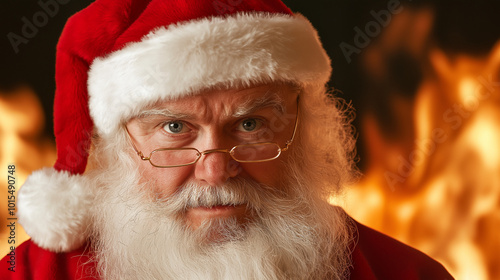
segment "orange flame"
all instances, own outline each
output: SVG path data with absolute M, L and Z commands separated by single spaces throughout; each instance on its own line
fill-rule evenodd
M 55 161 L 55 147 L 51 142 L 41 136 L 45 123 L 42 107 L 38 99 L 32 90 L 26 87 L 21 87 L 12 92 L 6 93 L 0 92 L 0 166 L 6 177 L 8 165 L 15 165 L 16 191 L 20 188 L 30 173 L 45 166 L 51 166 Z M 7 241 L 11 234 L 7 227 L 8 207 L 7 203 L 8 187 L 6 180 L 0 180 L 0 217 L 1 221 L 0 236 L 0 255 L 4 256 L 9 252 L 12 245 L 18 246 L 29 237 L 24 231 L 17 221 L 16 223 L 15 240 L 15 244 L 9 244 Z
M 500 42 L 492 50 L 490 54 L 480 57 L 461 55 L 450 56 L 435 48 L 429 51 L 429 67 L 424 74 L 424 79 L 417 92 L 413 108 L 414 143 L 388 143 L 377 129 L 378 124 L 371 119 L 367 119 L 362 130 L 370 140 L 369 153 L 372 159 L 364 177 L 359 183 L 346 191 L 345 197 L 332 202 L 343 205 L 352 216 L 364 223 L 423 251 L 439 261 L 458 279 L 500 279 L 500 253 L 500 234 L 500 116 L 500 46 Z

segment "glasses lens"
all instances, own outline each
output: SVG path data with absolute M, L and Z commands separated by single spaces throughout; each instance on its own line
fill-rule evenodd
M 198 159 L 200 155 L 197 150 L 193 149 L 160 149 L 153 151 L 150 157 L 150 161 L 154 166 L 161 167 L 167 167 L 185 165 L 193 164 Z
M 242 162 L 254 162 L 270 160 L 275 159 L 281 154 L 281 150 L 278 144 L 274 143 L 259 143 L 255 144 L 238 145 L 230 152 L 235 160 Z

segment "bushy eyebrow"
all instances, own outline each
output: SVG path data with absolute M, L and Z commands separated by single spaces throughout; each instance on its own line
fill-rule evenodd
M 261 110 L 265 108 L 273 108 L 280 113 L 284 114 L 285 110 L 285 106 L 281 97 L 276 93 L 269 93 L 257 99 L 248 99 L 243 103 L 237 106 L 232 115 L 232 117 L 237 118 L 250 115 L 254 112 Z M 139 122 L 146 123 L 150 121 L 154 121 L 158 118 L 169 119 L 183 119 L 187 120 L 196 118 L 195 116 L 190 114 L 175 112 L 167 108 L 152 108 L 142 111 L 136 118 Z
M 269 107 L 273 108 L 282 114 L 285 112 L 285 106 L 281 97 L 276 93 L 269 93 L 260 98 L 256 99 L 250 99 L 238 106 L 232 116 L 236 118 L 249 115 L 255 112 L 265 108 L 269 108 Z
M 147 130 L 151 129 L 155 126 L 164 121 L 168 119 L 185 119 L 189 118 L 189 115 L 180 113 L 176 113 L 166 108 L 150 108 L 152 109 L 147 109 L 143 111 L 133 119 L 137 119 L 137 123 L 143 130 Z
M 144 120 L 150 117 L 159 117 L 175 119 L 183 119 L 188 118 L 191 116 L 186 114 L 174 112 L 166 108 L 151 108 L 153 109 L 149 109 L 145 110 L 139 114 L 136 118 L 140 120 Z

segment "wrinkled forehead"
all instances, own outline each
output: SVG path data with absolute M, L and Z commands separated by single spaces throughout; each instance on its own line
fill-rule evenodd
M 129 119 L 141 119 L 153 115 L 163 115 L 175 118 L 184 118 L 198 114 L 203 115 L 207 110 L 211 110 L 223 115 L 237 117 L 244 116 L 265 108 L 270 108 L 279 113 L 285 113 L 291 105 L 295 103 L 297 96 L 300 92 L 300 87 L 290 84 L 266 84 L 249 87 L 245 87 L 224 89 L 208 89 L 195 94 L 174 99 L 164 100 L 160 100 L 143 108 L 135 115 Z

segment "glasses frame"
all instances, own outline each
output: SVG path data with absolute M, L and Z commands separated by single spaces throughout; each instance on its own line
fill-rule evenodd
M 241 163 L 255 163 L 271 161 L 277 159 L 283 152 L 288 150 L 290 146 L 293 142 L 295 137 L 298 125 L 299 119 L 299 96 L 297 96 L 297 113 L 295 121 L 293 133 L 290 139 L 285 142 L 285 145 L 282 149 L 279 144 L 275 142 L 261 142 L 246 144 L 242 144 L 234 146 L 230 149 L 211 149 L 200 152 L 198 149 L 190 147 L 180 148 L 159 148 L 152 151 L 147 158 L 142 152 L 138 150 L 134 143 L 126 125 L 125 124 L 125 129 L 127 133 L 128 138 L 134 150 L 141 160 L 145 161 L 149 161 L 152 166 L 158 168 L 171 168 L 187 166 L 196 164 L 201 157 L 208 154 L 213 153 L 228 153 L 231 157 L 234 160 Z M 172 150 L 178 151 L 183 150 L 192 150 L 197 152 L 197 158 L 193 162 L 185 164 L 179 165 L 175 165 L 163 166 L 154 164 L 151 160 L 152 155 L 157 152 L 163 151 Z M 269 159 L 259 160 L 239 160 L 234 157 L 234 151 L 237 147 L 248 146 L 268 145 L 269 144 L 277 145 L 276 146 L 279 150 L 278 154 L 274 157 Z

